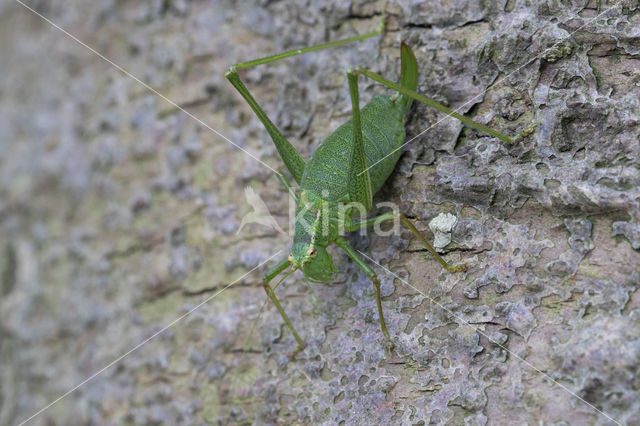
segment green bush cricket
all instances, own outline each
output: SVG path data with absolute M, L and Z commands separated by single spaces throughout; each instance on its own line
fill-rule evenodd
M 325 283 L 332 281 L 336 273 L 331 256 L 326 249 L 329 244 L 335 243 L 364 271 L 375 287 L 380 326 L 389 347 L 394 348 L 384 320 L 379 281 L 375 272 L 341 236 L 342 231 L 353 231 L 389 220 L 401 220 L 449 272 L 465 271 L 466 265 L 450 266 L 406 217 L 396 212 L 390 212 L 366 220 L 352 221 L 355 212 L 371 209 L 373 195 L 380 189 L 393 170 L 401 154 L 401 148 L 405 138 L 405 124 L 408 112 L 414 100 L 424 103 L 460 120 L 467 125 L 509 143 L 513 143 L 520 137 L 512 138 L 473 121 L 434 101 L 416 93 L 419 67 L 412 51 L 405 43 L 401 44 L 401 77 L 398 85 L 371 71 L 361 68 L 348 69 L 347 76 L 352 105 L 352 118 L 337 129 L 322 142 L 306 162 L 271 121 L 241 80 L 237 71 L 304 53 L 342 45 L 382 34 L 384 27 L 384 17 L 377 31 L 345 39 L 283 53 L 234 65 L 226 72 L 226 77 L 248 103 L 265 127 L 285 165 L 300 187 L 299 197 L 283 172 L 278 174 L 278 178 L 296 201 L 296 223 L 290 255 L 266 273 L 263 280 L 264 289 L 277 308 L 298 344 L 293 356 L 304 348 L 303 342 L 281 305 L 270 282 L 286 270 L 285 278 L 298 268 L 310 282 Z M 361 74 L 396 91 L 396 95 L 377 95 L 360 110 L 357 80 Z

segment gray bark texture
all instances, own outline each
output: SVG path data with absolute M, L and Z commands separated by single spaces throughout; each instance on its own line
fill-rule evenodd
M 203 121 L 199 123 L 18 3 L 8 0 L 0 3 L 0 424 L 52 425 L 119 424 L 615 424 L 640 424 L 640 7 L 636 0 L 345 1 L 208 1 L 162 0 L 31 1 L 27 4 Z M 384 36 L 247 70 L 241 75 L 260 103 L 305 157 L 352 112 L 344 73 L 349 66 L 364 66 L 395 80 L 399 77 L 399 44 L 403 40 L 414 49 L 420 65 L 419 92 L 511 136 L 539 120 L 535 133 L 510 146 L 419 104 L 414 108 L 407 128 L 408 138 L 429 130 L 407 145 L 393 174 L 373 202 L 394 202 L 431 239 L 428 222 L 442 212 L 458 217 L 444 258 L 469 265 L 467 272 L 448 274 L 411 234 L 351 236 L 348 242 L 378 262 L 385 314 L 396 350 L 386 351 L 370 280 L 342 253 L 333 252 L 340 275 L 333 284 L 307 286 L 298 271 L 276 291 L 307 346 L 294 360 L 287 359 L 296 344 L 272 302 L 267 303 L 260 279 L 267 268 L 288 255 L 291 237 L 254 223 L 238 230 L 242 217 L 251 210 L 244 187 L 255 190 L 285 230 L 288 225 L 288 198 L 273 172 L 214 133 L 213 128 L 275 169 L 283 164 L 262 125 L 223 76 L 230 64 L 374 30 L 386 6 L 388 18 Z M 387 89 L 361 77 L 361 104 Z

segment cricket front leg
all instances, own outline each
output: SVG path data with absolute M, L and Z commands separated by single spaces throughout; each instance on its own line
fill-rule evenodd
M 393 350 L 394 346 L 389 334 L 384 317 L 381 299 L 381 293 L 380 284 L 376 274 L 370 266 L 366 264 L 362 258 L 357 253 L 342 237 L 338 237 L 335 241 L 338 246 L 362 269 L 374 285 L 376 292 L 376 298 L 379 315 L 379 318 L 381 330 L 387 341 L 390 350 Z
M 291 354 L 291 358 L 295 357 L 303 349 L 304 345 L 302 340 L 294 328 L 292 323 L 282 307 L 276 295 L 274 290 L 269 283 L 272 280 L 292 264 L 287 260 L 285 260 L 276 265 L 276 266 L 266 273 L 263 279 L 263 286 L 266 293 L 273 302 L 287 325 L 291 331 L 298 345 L 297 349 Z
M 391 220 L 400 220 L 422 243 L 425 247 L 438 261 L 448 272 L 458 272 L 466 270 L 466 264 L 462 264 L 457 266 L 450 266 L 439 254 L 435 249 L 416 227 L 403 215 L 394 211 L 372 218 L 358 222 L 349 221 L 345 223 L 345 231 L 349 232 L 380 223 Z

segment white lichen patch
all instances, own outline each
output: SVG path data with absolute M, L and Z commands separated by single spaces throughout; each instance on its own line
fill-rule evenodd
M 444 251 L 443 248 L 447 246 L 451 241 L 451 233 L 458 220 L 455 215 L 448 213 L 441 213 L 429 222 L 429 227 L 434 235 L 434 240 L 433 245 L 436 250 L 440 252 Z

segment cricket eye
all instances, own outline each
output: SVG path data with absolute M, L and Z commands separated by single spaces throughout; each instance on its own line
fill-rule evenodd
M 307 252 L 307 255 L 312 258 L 316 257 L 317 253 L 316 249 L 314 247 L 310 247 Z

